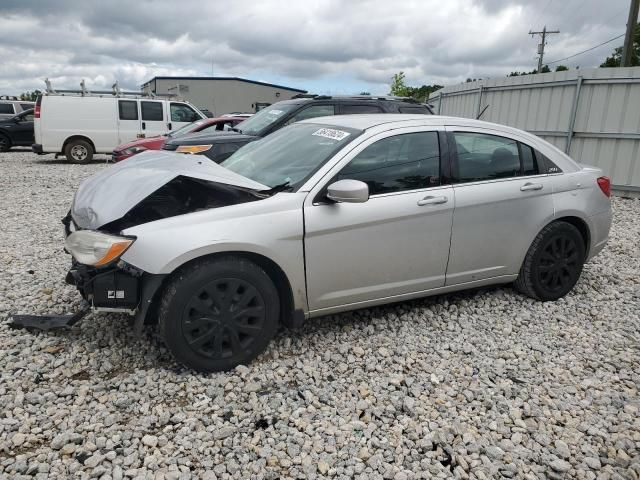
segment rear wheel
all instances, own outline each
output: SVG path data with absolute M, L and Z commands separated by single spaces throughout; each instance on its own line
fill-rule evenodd
M 240 364 L 247 364 L 265 350 L 277 329 L 279 317 L 279 300 L 278 291 L 269 277 L 259 266 L 245 259 L 231 256 L 199 261 L 180 271 L 165 289 L 159 311 L 159 328 L 166 344 L 178 361 L 193 369 L 208 372 L 229 370 Z
M 583 238 L 576 227 L 563 221 L 557 221 L 545 227 L 537 236 L 528 251 L 515 284 L 517 290 L 533 298 L 544 301 L 555 300 L 567 294 L 576 284 L 580 276 L 585 261 L 585 246 Z
M 84 140 L 79 139 L 70 141 L 66 146 L 64 153 L 69 162 L 77 164 L 85 164 L 91 161 L 94 153 L 91 144 Z
M 10 150 L 11 146 L 12 146 L 11 141 L 6 135 L 2 134 L 0 134 L 0 152 L 5 152 L 9 150 Z

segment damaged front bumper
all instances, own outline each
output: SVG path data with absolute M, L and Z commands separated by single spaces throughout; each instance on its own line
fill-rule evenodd
M 95 268 L 80 264 L 72 259 L 72 266 L 67 275 L 65 281 L 76 287 L 93 311 L 100 312 L 115 312 L 126 313 L 134 317 L 134 330 L 139 334 L 152 308 L 155 304 L 160 288 L 166 275 L 147 273 L 121 260 L 116 265 L 103 268 Z

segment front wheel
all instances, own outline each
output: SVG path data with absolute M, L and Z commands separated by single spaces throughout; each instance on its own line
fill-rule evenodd
M 85 164 L 91 162 L 94 152 L 90 143 L 84 140 L 78 139 L 70 141 L 66 146 L 64 153 L 69 162 L 77 164 Z
M 5 152 L 10 150 L 11 146 L 12 146 L 11 141 L 6 135 L 2 134 L 0 134 L 0 152 Z
M 243 258 L 229 256 L 216 259 L 207 259 L 198 261 L 178 272 L 165 289 L 159 311 L 159 328 L 166 344 L 178 361 L 189 367 L 199 371 L 208 372 L 229 370 L 240 364 L 248 363 L 264 351 L 275 333 L 278 325 L 280 305 L 278 292 L 271 279 L 261 267 Z
M 563 221 L 557 221 L 548 225 L 538 234 L 528 251 L 515 284 L 517 290 L 533 298 L 544 301 L 555 300 L 564 296 L 574 287 L 580 276 L 585 260 L 585 245 L 582 236 L 576 227 Z

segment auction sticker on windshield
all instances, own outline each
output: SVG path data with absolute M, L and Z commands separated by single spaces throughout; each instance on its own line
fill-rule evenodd
M 284 112 L 281 110 L 273 109 L 275 110 L 269 110 L 268 113 L 273 115 L 278 116 L 282 114 Z
M 335 129 L 327 128 L 322 128 L 311 134 L 315 136 L 319 136 L 335 140 L 340 141 L 350 135 L 351 133 Z

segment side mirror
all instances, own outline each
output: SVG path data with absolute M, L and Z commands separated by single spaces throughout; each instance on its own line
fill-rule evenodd
M 359 180 L 346 179 L 335 182 L 328 186 L 326 198 L 336 202 L 353 203 L 362 203 L 368 201 L 369 197 L 369 189 L 367 184 Z

